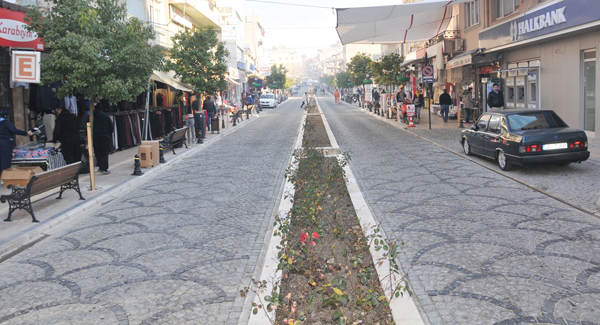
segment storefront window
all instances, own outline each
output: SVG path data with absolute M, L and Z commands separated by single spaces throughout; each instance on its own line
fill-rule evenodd
M 583 83 L 584 87 L 583 91 L 584 111 L 583 118 L 584 116 L 584 130 L 592 132 L 595 132 L 595 123 L 596 115 L 595 117 L 596 107 L 595 99 L 596 93 L 596 50 L 590 50 L 588 51 L 584 51 L 583 56 Z

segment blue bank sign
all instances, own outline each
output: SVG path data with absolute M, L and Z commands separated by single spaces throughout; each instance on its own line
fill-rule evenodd
M 555 32 L 600 20 L 600 10 L 595 9 L 598 4 L 598 0 L 564 0 L 558 1 L 551 5 L 543 6 L 536 10 L 528 12 L 523 15 L 501 24 L 489 28 L 480 32 L 480 47 L 488 49 L 492 49 L 496 47 L 508 45 L 512 43 L 527 40 Z

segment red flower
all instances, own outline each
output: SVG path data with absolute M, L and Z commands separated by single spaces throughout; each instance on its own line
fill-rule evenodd
M 315 246 L 316 244 L 316 242 L 314 241 L 312 241 L 312 245 Z
M 318 239 L 319 237 L 319 236 L 318 232 L 313 232 L 312 234 L 313 238 Z
M 301 233 L 300 238 L 301 243 L 304 245 L 308 237 L 308 233 Z

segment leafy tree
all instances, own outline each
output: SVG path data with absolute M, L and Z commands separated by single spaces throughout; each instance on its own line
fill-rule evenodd
M 25 21 L 29 24 L 28 29 L 37 33 L 52 50 L 41 63 L 42 73 L 42 82 L 47 83 L 66 80 L 57 90 L 57 98 L 78 93 L 89 99 L 107 99 L 113 104 L 123 100 L 131 100 L 148 88 L 148 80 L 153 70 L 162 68 L 163 54 L 158 46 L 148 46 L 148 41 L 154 38 L 153 29 L 136 18 L 127 18 L 125 5 L 116 0 L 48 0 L 50 10 L 41 12 L 35 7 L 30 7 Z
M 148 45 L 148 41 L 154 38 L 153 29 L 136 18 L 127 18 L 125 5 L 118 0 L 47 0 L 49 10 L 39 12 L 35 6 L 30 6 L 25 21 L 29 24 L 28 31 L 36 32 L 52 50 L 46 58 L 41 62 L 42 82 L 49 83 L 64 81 L 57 91 L 58 97 L 76 94 L 81 94 L 92 102 L 96 99 L 106 99 L 113 104 L 125 100 L 132 100 L 149 87 L 149 78 L 153 70 L 162 68 L 163 54 L 159 47 Z M 90 105 L 90 132 L 94 132 L 93 105 Z M 91 158 L 93 156 L 93 138 L 88 145 Z M 91 172 L 91 188 L 95 187 L 94 173 Z M 94 169 L 94 159 L 90 159 L 90 170 Z
M 336 82 L 335 86 L 339 88 L 347 88 L 352 87 L 348 85 L 348 81 L 349 79 L 352 84 L 352 85 L 356 85 L 353 81 L 352 74 L 348 71 L 341 71 L 336 74 Z M 361 83 L 362 85 L 362 80 Z
M 269 87 L 276 86 L 278 90 L 279 89 L 284 89 L 286 82 L 287 79 L 286 74 L 288 71 L 286 67 L 281 64 L 278 67 L 275 63 L 271 68 L 271 72 L 269 76 L 266 77 L 267 86 Z
M 367 54 L 363 53 L 359 53 L 352 57 L 350 61 L 347 65 L 347 70 L 351 75 L 351 79 L 354 85 L 360 85 L 364 84 L 364 81 L 367 77 L 367 75 L 372 73 L 371 70 L 370 64 L 372 60 Z
M 335 82 L 335 76 L 331 75 L 325 75 L 320 78 L 320 82 L 326 84 L 331 87 L 334 87 L 335 85 L 334 80 Z
M 381 57 L 381 59 L 377 61 L 372 61 L 370 64 L 375 80 L 376 84 L 391 85 L 398 84 L 397 78 L 401 73 L 405 71 L 402 65 L 404 58 L 398 54 L 394 53 L 390 53 Z
M 167 62 L 166 66 L 168 70 L 173 70 L 177 77 L 181 78 L 182 82 L 186 83 L 192 86 L 193 90 L 197 92 L 206 92 L 210 94 L 215 94 L 218 90 L 227 88 L 226 74 L 228 73 L 226 61 L 229 53 L 222 42 L 218 40 L 216 32 L 209 27 L 202 27 L 198 31 L 192 32 L 188 30 L 182 31 L 172 37 L 173 45 L 170 55 L 171 60 Z

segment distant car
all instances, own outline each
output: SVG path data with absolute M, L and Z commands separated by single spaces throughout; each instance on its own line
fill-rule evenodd
M 274 94 L 267 93 L 260 96 L 260 104 L 262 108 L 275 108 L 277 107 L 277 103 Z
M 571 128 L 552 110 L 506 110 L 498 112 L 488 112 L 483 114 L 472 128 L 461 131 L 460 140 L 464 153 L 468 155 L 474 154 L 495 159 L 502 170 L 509 170 L 515 165 L 524 166 L 556 164 L 565 166 L 573 162 L 581 162 L 589 159 L 588 140 L 584 131 L 575 128 Z

